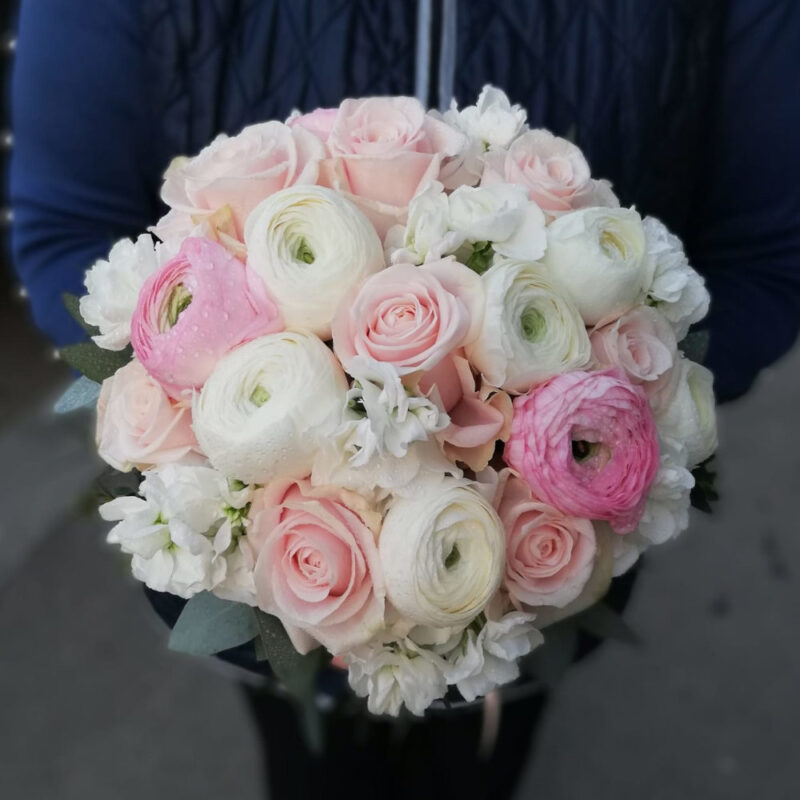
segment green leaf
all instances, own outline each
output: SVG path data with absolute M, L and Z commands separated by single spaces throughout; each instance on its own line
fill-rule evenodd
M 605 602 L 599 602 L 581 613 L 576 620 L 579 627 L 600 639 L 614 639 L 632 645 L 641 645 L 641 640 L 634 630 L 630 627 L 621 615 Z
M 101 348 L 92 342 L 83 342 L 62 348 L 59 352 L 62 358 L 72 367 L 91 380 L 100 383 L 129 362 L 134 354 L 129 346 L 124 351 L 112 351 Z
M 716 486 L 716 472 L 712 469 L 714 456 L 712 456 L 693 469 L 692 474 L 695 479 L 695 485 L 691 492 L 691 500 L 692 506 L 706 513 L 712 513 L 713 509 L 711 503 L 719 500 L 719 495 Z
M 169 641 L 169 648 L 176 651 L 199 655 L 211 655 L 251 641 L 258 635 L 258 628 L 252 609 L 245 604 L 223 600 L 208 592 L 203 592 L 191 598 L 185 606 L 172 631 Z
M 703 364 L 707 356 L 710 343 L 710 332 L 704 328 L 704 330 L 692 331 L 680 342 L 679 347 L 687 358 L 697 363 Z
M 54 406 L 55 413 L 60 414 L 68 413 L 81 408 L 92 407 L 96 404 L 100 391 L 100 384 L 84 376 L 82 376 L 72 383 L 68 388 L 61 396 Z
M 481 275 L 487 271 L 491 266 L 494 255 L 494 251 L 490 242 L 476 242 L 472 253 L 465 262 L 468 267 L 478 274 Z
M 316 703 L 315 688 L 317 674 L 326 663 L 327 655 L 323 648 L 318 648 L 305 655 L 299 653 L 290 640 L 282 623 L 275 617 L 255 608 L 254 613 L 258 629 L 258 638 L 255 650 L 265 653 L 274 673 L 301 706 L 301 719 L 308 744 L 313 753 L 321 753 L 324 747 L 324 732 L 320 712 Z
M 324 648 L 318 648 L 305 655 L 299 653 L 292 643 L 283 625 L 277 618 L 258 609 L 254 609 L 260 645 L 276 675 L 293 695 L 300 697 L 313 691 L 317 673 L 324 663 Z
M 80 298 L 72 293 L 64 292 L 62 295 L 62 301 L 68 312 L 73 318 L 83 329 L 89 336 L 94 336 L 99 335 L 100 331 L 96 326 L 91 325 L 84 320 L 80 312 Z

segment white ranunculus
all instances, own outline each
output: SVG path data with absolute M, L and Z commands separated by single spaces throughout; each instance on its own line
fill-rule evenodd
M 453 252 L 461 243 L 463 239 L 450 230 L 448 198 L 441 183 L 434 181 L 412 199 L 409 205 L 406 225 L 395 225 L 388 231 L 384 243 L 387 262 L 396 263 L 410 263 L 418 265 L 428 260 L 439 260 L 447 253 Z
M 652 281 L 653 265 L 646 252 L 644 231 L 640 216 L 634 209 L 593 207 L 567 213 L 554 220 L 547 229 L 548 239 L 547 250 L 543 259 L 554 283 L 571 297 L 587 325 L 610 322 L 644 300 L 646 292 Z
M 679 238 L 674 235 L 656 218 L 646 217 L 643 221 L 648 256 L 653 262 L 653 278 L 648 290 L 648 297 L 672 324 L 678 341 L 683 339 L 692 325 L 705 317 L 709 309 L 710 297 L 702 277 L 690 266 Z
M 278 305 L 289 328 L 307 329 L 324 339 L 330 338 L 332 318 L 340 300 L 369 275 L 384 268 L 384 258 L 381 240 L 367 217 L 339 193 L 321 186 L 294 186 L 277 192 L 260 203 L 249 215 L 245 227 L 245 239 L 249 266 L 261 275 Z
M 339 423 L 347 389 L 347 380 L 338 362 L 322 341 L 312 334 L 298 331 L 285 331 L 259 338 L 236 348 L 218 363 L 199 395 L 195 395 L 193 407 L 193 425 L 201 448 L 214 466 L 227 476 L 251 483 L 263 483 L 277 477 L 300 478 L 310 473 L 314 455 L 324 437 L 332 433 Z
M 686 449 L 688 466 L 692 468 L 710 457 L 716 449 L 718 443 L 715 404 L 713 388 L 713 375 L 707 368 L 686 358 L 680 358 L 673 368 L 679 371 L 675 393 L 665 410 L 655 417 L 661 437 L 683 445 Z
M 444 657 L 447 663 L 446 678 L 448 683 L 455 684 L 465 700 L 470 701 L 487 694 L 494 689 L 517 679 L 520 674 L 518 659 L 531 652 L 544 642 L 543 634 L 533 625 L 537 615 L 515 611 L 506 614 L 497 620 L 487 619 L 482 615 L 466 628 L 456 641 L 455 646 L 448 645 L 432 648 Z
M 505 540 L 502 524 L 490 504 L 473 488 L 453 479 L 444 479 L 423 487 L 412 497 L 398 497 L 390 506 L 384 521 L 379 543 L 379 550 L 386 580 L 388 597 L 401 614 L 421 625 L 454 626 L 472 619 L 481 612 L 499 586 L 505 559 Z
M 423 442 L 447 427 L 450 422 L 449 417 L 430 399 L 407 390 L 394 366 L 362 356 L 357 356 L 350 362 L 349 371 L 355 381 L 347 396 L 347 407 L 356 418 L 350 439 L 351 446 L 358 451 L 349 460 L 354 467 L 365 466 L 375 454 L 393 456 L 399 459 L 406 457 L 410 445 L 414 442 Z
M 255 605 L 255 593 L 246 591 L 249 564 L 242 563 L 239 542 L 245 531 L 245 519 L 251 496 L 251 487 L 233 488 L 221 474 L 208 467 L 170 464 L 147 472 L 139 489 L 140 497 L 120 497 L 101 506 L 100 513 L 104 520 L 118 522 L 108 534 L 108 542 L 119 545 L 124 553 L 132 554 L 132 571 L 135 577 L 156 591 L 165 591 L 187 598 L 201 591 L 213 591 L 235 583 L 239 588 L 236 599 Z
M 444 696 L 448 687 L 443 673 L 446 665 L 443 659 L 426 648 L 419 647 L 409 640 L 405 639 L 397 642 L 368 644 L 349 651 L 343 657 L 348 666 L 348 677 L 350 685 L 357 695 L 368 698 L 368 708 L 371 713 L 397 716 L 403 706 L 416 716 L 422 716 L 433 701 Z
M 134 242 L 129 239 L 123 239 L 115 243 L 106 259 L 97 261 L 85 275 L 85 285 L 88 293 L 80 299 L 79 311 L 86 322 L 99 328 L 100 334 L 92 338 L 97 345 L 105 349 L 117 351 L 124 349 L 130 343 L 130 323 L 138 301 L 140 290 L 148 276 L 158 269 L 161 260 L 151 237 L 144 233 Z
M 444 120 L 466 134 L 471 138 L 479 141 L 486 147 L 507 148 L 515 138 L 526 129 L 526 110 L 519 105 L 512 105 L 504 91 L 487 84 L 482 90 L 475 104 L 459 110 L 455 101 L 443 115 Z
M 585 367 L 591 358 L 591 345 L 582 319 L 572 302 L 561 294 L 552 283 L 546 270 L 537 264 L 503 261 L 490 268 L 482 277 L 486 300 L 482 327 L 479 335 L 467 348 L 467 356 L 489 384 L 514 392 L 525 392 L 534 384 L 560 373 Z
M 466 242 L 490 242 L 495 253 L 526 261 L 536 261 L 544 254 L 547 242 L 544 214 L 537 205 L 529 200 L 524 186 L 500 183 L 494 185 L 477 187 L 461 186 L 449 196 L 449 220 L 451 229 Z

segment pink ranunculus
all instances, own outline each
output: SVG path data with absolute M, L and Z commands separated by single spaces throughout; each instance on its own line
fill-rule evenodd
M 185 239 L 178 254 L 148 278 L 141 290 L 131 325 L 131 340 L 135 354 L 144 367 L 172 397 L 180 398 L 201 387 L 219 360 L 237 345 L 283 329 L 282 319 L 261 278 L 219 244 L 202 238 Z
M 492 149 L 484 155 L 485 166 L 482 178 L 483 186 L 502 182 L 522 185 L 528 189 L 530 199 L 537 203 L 543 211 L 553 217 L 575 209 L 591 206 L 619 206 L 618 202 L 607 181 L 598 181 L 591 179 L 589 166 L 581 150 L 570 142 L 543 129 L 533 129 L 519 136 L 508 149 Z
M 511 435 L 505 447 L 504 460 L 525 478 L 536 497 L 569 515 L 607 521 L 617 533 L 628 533 L 636 527 L 644 510 L 645 496 L 658 470 L 659 452 L 657 430 L 644 390 L 630 383 L 621 369 L 597 372 L 576 371 L 558 375 L 515 399 Z
M 294 113 L 287 121 L 288 127 L 301 127 L 313 134 L 323 142 L 327 142 L 335 121 L 338 114 L 338 108 L 318 108 L 313 111 L 305 114 Z
M 250 513 L 252 522 L 246 539 L 256 561 L 254 574 L 258 606 L 281 619 L 298 651 L 307 652 L 319 642 L 335 655 L 371 639 L 384 625 L 385 585 L 376 543 L 381 523 L 380 515 L 359 495 L 334 487 L 312 487 L 308 479 L 295 482 L 274 481 L 256 493 Z
M 595 532 L 591 520 L 564 515 L 553 507 L 534 498 L 527 483 L 506 468 L 500 472 L 494 504 L 506 532 L 506 568 L 503 585 L 514 605 L 564 607 L 579 596 L 592 573 L 596 552 Z
M 467 360 L 461 353 L 452 353 L 422 375 L 419 385 L 421 391 L 439 403 L 450 417 L 450 425 L 437 436 L 447 456 L 454 461 L 460 461 L 476 472 L 483 470 L 492 458 L 497 441 L 506 441 L 509 435 L 513 410 L 511 399 L 505 392 L 485 384 L 475 377 Z
M 201 453 L 191 426 L 191 412 L 189 408 L 171 400 L 157 382 L 152 378 L 135 358 L 103 382 L 97 406 L 96 442 L 100 456 L 114 468 L 124 472 L 133 468 L 144 469 L 162 464 L 178 462 L 189 463 L 203 461 Z
M 230 206 L 235 228 L 240 238 L 248 215 L 262 200 L 280 190 L 296 184 L 313 184 L 317 182 L 320 162 L 326 156 L 324 144 L 314 135 L 301 126 L 290 127 L 275 120 L 248 126 L 233 138 L 222 134 L 192 158 L 176 159 L 167 170 L 161 192 L 162 199 L 174 212 L 163 219 L 166 233 L 179 229 L 178 218 L 191 219 L 196 223 L 224 206 Z M 153 230 L 163 240 L 159 228 L 160 223 Z M 184 229 L 191 223 L 185 221 Z
M 616 322 L 594 329 L 590 336 L 594 363 L 603 368 L 620 367 L 631 382 L 642 386 L 655 414 L 669 403 L 675 386 L 671 374 L 678 357 L 676 338 L 671 325 L 658 310 L 645 306 L 640 306 L 620 317 Z
M 354 298 L 347 298 L 340 304 L 332 324 L 334 351 L 346 369 L 353 358 L 358 355 L 394 365 L 401 375 L 429 369 L 474 336 L 480 325 L 483 299 L 480 278 L 468 268 L 450 259 L 418 266 L 397 263 L 369 277 L 361 286 Z
M 407 97 L 376 97 L 359 100 L 349 99 L 342 102 L 327 142 L 331 157 L 323 163 L 320 180 L 323 184 L 348 193 L 376 226 L 382 237 L 391 225 L 404 221 L 409 201 L 429 183 L 438 178 L 443 159 L 459 154 L 468 143 L 464 134 L 442 121 L 428 114 L 417 99 Z

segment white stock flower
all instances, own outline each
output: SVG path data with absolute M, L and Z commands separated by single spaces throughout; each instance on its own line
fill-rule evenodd
M 684 338 L 692 325 L 705 317 L 709 309 L 710 297 L 702 277 L 690 266 L 679 238 L 674 235 L 656 218 L 646 217 L 643 221 L 648 256 L 653 262 L 653 279 L 648 291 L 649 298 L 672 324 L 678 341 Z
M 472 619 L 481 612 L 498 588 L 505 564 L 505 540 L 502 524 L 490 504 L 473 488 L 453 479 L 443 479 L 422 487 L 411 497 L 397 497 L 390 506 L 384 521 L 379 542 L 379 550 L 386 580 L 388 597 L 399 612 L 415 623 L 436 626 L 454 626 Z
M 659 433 L 664 438 L 683 445 L 686 449 L 688 466 L 692 468 L 710 457 L 716 449 L 718 442 L 715 403 L 713 388 L 713 374 L 705 367 L 682 356 L 673 368 L 678 371 L 677 386 L 675 393 L 665 410 L 656 417 Z
M 517 104 L 512 105 L 504 91 L 485 84 L 475 104 L 459 110 L 454 100 L 450 109 L 443 113 L 444 120 L 484 145 L 484 149 L 491 147 L 506 148 L 521 133 L 526 129 L 526 110 Z
M 321 186 L 295 186 L 277 192 L 260 203 L 250 214 L 245 225 L 245 239 L 249 266 L 261 275 L 278 305 L 288 327 L 307 329 L 324 339 L 330 338 L 331 322 L 340 300 L 369 275 L 384 268 L 384 258 L 381 240 L 367 217 L 339 193 Z
M 86 322 L 99 328 L 100 334 L 92 338 L 97 345 L 105 349 L 119 351 L 129 345 L 131 320 L 137 304 L 140 290 L 148 276 L 157 270 L 161 262 L 151 235 L 143 234 L 138 237 L 135 243 L 129 239 L 122 239 L 114 244 L 106 260 L 99 260 L 86 272 L 85 281 L 87 292 L 80 300 L 79 308 L 81 315 Z
M 490 268 L 482 277 L 486 300 L 482 326 L 479 336 L 467 346 L 467 356 L 489 384 L 514 392 L 525 392 L 534 384 L 560 373 L 586 366 L 591 358 L 591 345 L 582 319 L 572 302 L 561 294 L 552 283 L 547 272 L 541 265 L 503 261 Z
M 555 285 L 570 296 L 587 325 L 610 322 L 643 301 L 652 280 L 653 263 L 646 255 L 644 231 L 640 216 L 634 209 L 592 207 L 567 213 L 554 220 L 547 229 L 548 238 L 547 249 L 543 260 Z
M 276 477 L 301 478 L 310 472 L 314 455 L 324 437 L 332 433 L 339 423 L 347 389 L 347 380 L 338 362 L 329 349 L 313 334 L 297 331 L 285 331 L 259 338 L 236 348 L 218 363 L 199 395 L 195 395 L 193 407 L 193 425 L 201 448 L 214 466 L 227 476 L 251 483 L 264 483 Z
M 449 197 L 449 217 L 451 229 L 467 242 L 490 242 L 495 252 L 506 257 L 535 262 L 543 256 L 547 243 L 544 214 L 539 207 L 528 199 L 525 187 L 501 183 L 488 186 L 475 187 L 465 186 L 459 187 Z
M 536 615 L 516 611 L 506 614 L 498 620 L 487 619 L 482 615 L 471 623 L 456 640 L 454 647 L 451 643 L 433 649 L 444 657 L 447 663 L 445 675 L 448 683 L 454 683 L 466 701 L 470 701 L 487 694 L 494 689 L 517 679 L 520 674 L 518 660 L 538 647 L 544 640 L 542 633 L 533 625 Z
M 449 417 L 428 398 L 411 392 L 404 386 L 396 369 L 392 364 L 379 362 L 364 356 L 357 356 L 350 362 L 349 371 L 355 381 L 347 396 L 347 405 L 359 419 L 355 421 L 349 441 L 357 451 L 349 460 L 352 465 L 357 467 L 366 465 L 374 455 L 390 455 L 400 459 L 405 457 L 412 442 L 424 441 L 449 426 Z
M 385 240 L 386 259 L 392 263 L 410 263 L 418 265 L 428 260 L 438 260 L 446 253 L 454 251 L 461 243 L 461 238 L 450 230 L 449 221 L 449 202 L 441 183 L 434 181 L 412 199 L 409 205 L 406 225 L 394 225 L 387 233 Z
M 462 473 L 444 454 L 435 439 L 414 442 L 409 445 L 405 456 L 399 458 L 387 452 L 381 453 L 374 451 L 369 459 L 361 463 L 361 443 L 363 439 L 359 420 L 348 417 L 339 428 L 320 442 L 314 458 L 311 476 L 312 484 L 316 486 L 333 485 L 347 489 L 377 502 L 385 499 L 390 494 L 401 496 L 413 496 L 422 488 L 426 487 L 433 481 L 442 480 L 445 473 L 460 478 Z
M 395 642 L 363 645 L 343 655 L 348 667 L 349 684 L 357 695 L 368 698 L 368 708 L 371 713 L 397 716 L 404 704 L 413 715 L 422 716 L 433 701 L 444 696 L 448 687 L 444 676 L 445 662 L 433 652 L 418 646 L 408 639 Z
M 135 577 L 156 591 L 165 591 L 187 598 L 199 592 L 238 587 L 237 600 L 255 604 L 254 592 L 248 590 L 247 572 L 252 573 L 250 565 L 242 561 L 239 541 L 244 532 L 245 517 L 251 496 L 250 487 L 232 488 L 225 476 L 208 467 L 170 464 L 147 472 L 139 489 L 140 497 L 121 497 L 100 506 L 102 519 L 118 522 L 108 534 L 108 542 L 120 545 L 122 551 L 132 555 L 132 571 Z
M 694 477 L 686 466 L 686 448 L 661 440 L 660 445 L 660 464 L 658 472 L 648 492 L 644 513 L 636 530 L 630 534 L 616 537 L 614 552 L 614 575 L 620 575 L 628 570 L 638 558 L 640 554 L 650 546 L 662 544 L 676 537 L 688 528 L 691 503 L 691 491 L 695 483 Z

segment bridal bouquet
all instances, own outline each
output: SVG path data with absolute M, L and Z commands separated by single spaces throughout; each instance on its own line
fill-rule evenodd
M 286 685 L 313 686 L 314 674 L 332 659 L 373 713 L 424 712 L 434 701 L 456 692 L 469 701 L 519 677 L 521 658 L 547 643 L 549 626 L 592 607 L 647 548 L 674 538 L 687 527 L 694 469 L 711 457 L 717 443 L 711 373 L 685 355 L 687 331 L 707 312 L 709 299 L 701 277 L 689 266 L 680 241 L 657 220 L 620 206 L 608 181 L 594 179 L 578 146 L 527 124 L 525 112 L 495 88 L 485 87 L 475 105 L 438 114 L 405 97 L 350 98 L 337 107 L 250 126 L 234 137 L 221 135 L 194 157 L 175 159 L 165 175 L 162 196 L 170 210 L 147 235 L 119 242 L 86 273 L 86 296 L 66 299 L 94 340 L 65 349 L 64 358 L 85 374 L 61 401 L 61 409 L 96 403 L 98 453 L 115 470 L 130 473 L 134 484 L 99 508 L 103 519 L 115 523 L 107 539 L 131 557 L 133 575 L 152 589 L 189 599 L 172 634 L 174 647 L 210 654 L 248 643 Z

